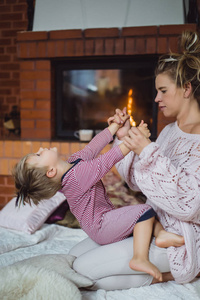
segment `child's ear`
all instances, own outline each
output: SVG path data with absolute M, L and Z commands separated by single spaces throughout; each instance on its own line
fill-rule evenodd
M 57 169 L 53 167 L 52 167 L 46 172 L 46 176 L 50 178 L 54 177 L 54 175 L 55 177 L 57 173 Z
M 189 82 L 185 84 L 184 89 L 184 97 L 187 98 L 191 95 L 192 90 L 192 86 L 190 82 Z

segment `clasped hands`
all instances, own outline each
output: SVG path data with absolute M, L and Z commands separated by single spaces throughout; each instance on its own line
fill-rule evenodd
M 151 135 L 147 124 L 142 120 L 139 126 L 135 128 L 135 126 L 131 127 L 130 122 L 130 117 L 127 113 L 127 110 L 125 106 L 123 109 L 124 110 L 116 109 L 115 113 L 116 114 L 108 119 L 108 122 L 109 126 L 112 122 L 116 123 L 121 126 L 120 127 L 116 133 L 116 135 L 118 139 L 123 140 L 124 145 L 130 150 L 134 151 L 135 153 L 139 155 L 145 147 L 151 143 L 151 140 L 149 139 L 150 135 Z

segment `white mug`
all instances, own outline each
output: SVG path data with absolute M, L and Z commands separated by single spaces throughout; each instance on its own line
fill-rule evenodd
M 93 134 L 93 130 L 87 129 L 81 129 L 83 130 L 79 130 L 74 132 L 74 135 L 77 139 L 78 137 L 80 141 L 90 141 L 92 138 Z

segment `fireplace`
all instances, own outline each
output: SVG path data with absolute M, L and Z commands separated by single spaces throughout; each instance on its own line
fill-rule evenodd
M 20 67 L 20 92 L 21 138 L 25 140 L 45 140 L 50 141 L 58 139 L 69 140 L 73 139 L 73 132 L 81 128 L 89 128 L 98 131 L 105 126 L 107 117 L 112 114 L 115 107 L 121 107 L 126 104 L 131 92 L 130 97 L 137 101 L 137 110 L 132 107 L 133 118 L 138 124 L 142 116 L 150 126 L 153 140 L 166 124 L 174 120 L 164 118 L 162 113 L 156 111 L 156 107 L 153 100 L 155 95 L 153 75 L 153 70 L 158 56 L 169 51 L 175 52 L 179 51 L 177 41 L 183 30 L 196 30 L 196 24 L 184 24 L 182 25 L 172 25 L 114 28 L 106 28 L 78 30 L 65 30 L 30 32 L 18 32 L 18 56 L 21 60 Z M 80 84 L 80 80 L 75 79 L 75 87 L 72 79 L 77 72 L 79 77 L 85 80 Z M 102 100 L 101 107 L 94 105 L 95 99 Z M 72 110 L 70 111 L 66 99 L 72 101 Z M 55 85 L 63 83 L 63 77 L 66 79 L 63 87 L 59 88 Z M 94 79 L 90 82 L 85 79 L 87 74 Z M 72 100 L 74 96 L 70 91 L 75 91 L 76 102 Z M 83 105 L 86 99 L 87 99 L 86 111 Z M 109 73 L 111 77 L 111 83 L 107 78 Z M 97 78 L 101 79 L 101 83 L 97 84 Z M 148 84 L 142 82 L 148 78 Z M 80 96 L 80 92 L 88 97 Z M 82 107 L 77 104 L 82 101 Z M 96 115 L 96 121 L 94 121 L 93 115 Z M 143 73 L 143 80 L 139 75 Z M 97 89 L 101 89 L 101 94 L 97 91 Z M 60 122 L 62 116 L 65 121 Z M 78 114 L 73 115 L 76 109 Z M 148 99 L 143 102 L 148 94 Z M 59 100 L 64 99 L 64 104 Z M 141 94 L 137 95 L 139 89 Z M 116 84 L 112 83 L 115 79 Z M 130 75 L 128 78 L 126 73 Z
M 56 62 L 55 66 L 56 92 L 56 138 L 66 138 L 71 140 L 76 139 L 74 134 L 77 130 L 84 129 L 92 129 L 94 134 L 107 127 L 107 118 L 112 115 L 117 107 L 120 108 L 126 107 L 131 117 L 131 121 L 132 125 L 138 125 L 142 119 L 148 124 L 151 132 L 151 138 L 155 139 L 157 135 L 157 108 L 155 102 L 154 73 L 157 57 L 150 55 L 148 56 L 135 56 L 127 58 L 123 57 L 113 58 L 115 57 L 100 57 L 93 59 L 80 59 Z

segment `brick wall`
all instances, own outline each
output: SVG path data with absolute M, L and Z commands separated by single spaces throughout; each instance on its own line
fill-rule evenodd
M 3 121 L 5 114 L 10 112 L 13 105 L 19 105 L 20 101 L 20 97 L 19 88 L 20 84 L 19 77 L 20 63 L 17 57 L 17 53 L 16 49 L 17 47 L 16 42 L 17 32 L 26 30 L 27 26 L 27 14 L 26 16 L 27 7 L 26 0 L 0 0 L 0 138 L 3 138 L 5 133 L 3 129 Z
M 17 38 L 17 32 L 26 30 L 28 25 L 26 12 L 27 10 L 27 4 L 26 0 L 0 0 L 0 140 L 4 139 L 6 133 L 3 128 L 3 124 L 4 116 L 11 111 L 13 105 L 20 105 L 20 62 L 17 56 L 17 46 L 16 42 Z M 0 141 L 0 209 L 11 199 L 14 191 L 14 187 L 13 182 L 11 176 L 5 175 L 9 173 L 3 171 L 9 167 L 3 155 L 3 150 L 2 145 L 3 141 Z M 7 149 L 5 153 L 9 153 Z M 9 150 L 9 144 L 7 147 Z

